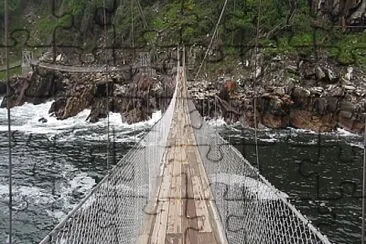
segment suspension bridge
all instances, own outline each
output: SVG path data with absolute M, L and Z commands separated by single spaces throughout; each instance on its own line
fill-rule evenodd
M 129 151 L 107 175 L 40 243 L 192 243 L 330 243 L 322 233 L 287 200 L 286 195 L 273 186 L 231 145 L 220 136 L 215 129 L 209 126 L 197 111 L 187 90 L 186 83 L 185 54 L 180 63 L 178 60 L 175 92 L 167 109 L 162 117 L 133 149 Z

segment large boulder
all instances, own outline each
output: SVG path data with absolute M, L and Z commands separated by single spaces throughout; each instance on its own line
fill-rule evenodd
M 1 104 L 1 107 L 5 107 L 8 105 L 11 107 L 23 105 L 26 100 L 24 97 L 25 92 L 29 86 L 30 81 L 28 77 L 20 77 L 16 76 L 18 77 L 14 77 L 9 80 L 10 84 L 10 91 L 9 96 L 4 97 L 4 98 Z
M 25 100 L 34 104 L 42 103 L 49 99 L 53 97 L 59 92 L 63 91 L 65 88 L 62 82 L 63 78 L 61 74 L 58 74 L 54 72 L 49 72 L 42 76 L 35 73 L 31 78 L 28 89 L 26 89 L 25 94 Z
M 220 88 L 219 97 L 223 99 L 224 100 L 229 100 L 233 95 L 236 92 L 237 88 L 237 83 L 231 79 L 227 79 L 222 83 Z
M 0 80 L 0 96 L 5 95 L 7 92 L 7 84 L 5 82 L 1 82 Z

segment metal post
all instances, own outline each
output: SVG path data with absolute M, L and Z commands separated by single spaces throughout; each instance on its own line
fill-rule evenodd
M 9 62 L 8 39 L 8 24 L 9 26 L 8 19 L 8 0 L 4 0 L 4 15 L 5 35 L 4 39 L 5 43 L 5 47 L 6 67 L 6 74 L 7 92 L 7 96 L 6 100 L 7 104 L 7 108 L 8 130 L 8 157 L 9 163 L 8 167 L 9 179 L 9 201 L 8 205 L 9 209 L 9 224 L 8 243 L 11 244 L 12 242 L 12 199 L 12 156 L 11 133 L 11 122 L 10 105 L 9 100 L 10 96 L 10 92 L 9 69 Z

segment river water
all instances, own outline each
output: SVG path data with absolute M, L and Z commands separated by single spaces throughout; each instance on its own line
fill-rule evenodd
M 60 122 L 47 114 L 51 102 L 39 105 L 26 105 L 12 109 L 13 140 L 14 186 L 15 211 L 14 216 L 14 235 L 17 243 L 37 243 L 75 206 L 92 187 L 100 181 L 107 171 L 106 156 L 106 132 L 107 124 L 105 120 L 92 124 L 85 121 L 90 111 L 83 111 L 77 116 Z M 341 130 L 335 133 L 322 134 L 306 131 L 289 129 L 287 130 L 261 130 L 258 135 L 259 167 L 263 175 L 275 186 L 289 195 L 292 203 L 329 237 L 333 243 L 360 243 L 361 234 L 361 200 L 362 159 L 363 155 L 362 138 Z M 158 111 L 150 121 L 132 125 L 122 124 L 118 114 L 110 114 L 112 145 L 111 161 L 112 165 L 128 151 L 161 116 Z M 6 109 L 0 109 L 0 244 L 6 242 L 8 222 L 8 185 L 7 132 Z M 254 135 L 252 130 L 244 129 L 237 125 L 228 126 L 216 119 L 214 122 L 224 138 L 237 147 L 250 162 L 256 162 Z M 47 124 L 37 121 L 43 117 L 47 119 Z

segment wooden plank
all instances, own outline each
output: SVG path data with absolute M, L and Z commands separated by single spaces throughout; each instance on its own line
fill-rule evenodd
M 197 234 L 196 232 L 197 243 L 218 243 L 213 233 L 202 232 L 198 232 Z
M 197 148 L 193 130 L 189 125 L 190 121 L 187 103 L 185 96 L 185 87 L 182 69 L 178 69 L 182 76 L 177 78 L 181 85 L 179 90 L 171 128 L 168 138 L 169 148 L 168 146 L 164 162 L 163 176 L 161 177 L 159 191 L 155 200 L 158 212 L 157 216 L 150 216 L 146 224 L 150 223 L 150 238 L 148 242 L 139 242 L 142 243 L 188 244 L 199 243 L 209 244 L 214 243 L 225 243 L 223 234 L 217 233 L 220 219 L 217 218 L 211 191 L 209 187 L 209 182 Z M 145 234 L 143 239 L 146 240 Z
M 159 201 L 160 200 L 168 199 L 170 197 L 170 193 L 171 187 L 170 187 L 172 180 L 172 172 L 174 161 L 174 155 L 176 148 L 174 147 L 170 147 L 168 153 L 168 161 L 165 160 L 164 167 L 164 169 L 162 179 L 160 190 L 158 197 Z
M 194 155 L 195 153 L 197 161 L 196 167 L 197 166 L 199 170 L 200 178 L 202 181 L 204 185 L 206 185 L 204 192 L 205 197 L 210 200 L 209 204 L 208 204 L 210 215 L 210 220 L 213 224 L 214 233 L 216 237 L 218 243 L 226 244 L 228 243 L 226 238 L 224 234 L 224 229 L 220 220 L 218 211 L 215 204 L 210 187 L 208 178 L 198 150 L 198 147 L 193 147 L 191 148 L 195 151 Z M 191 136 L 192 134 L 192 139 L 194 140 L 193 144 L 197 145 L 192 131 Z
M 184 216 L 185 216 L 183 224 L 184 230 L 184 240 L 186 244 L 189 244 L 198 243 L 197 240 L 196 234 L 193 232 L 189 230 L 194 229 L 198 229 L 197 217 L 196 213 L 196 209 L 194 200 L 194 196 L 192 187 L 192 183 L 190 173 L 190 166 L 186 165 L 183 169 L 184 171 L 187 175 L 186 189 L 186 195 L 185 193 L 186 198 L 184 202 Z
M 166 237 L 165 244 L 184 244 L 182 243 L 186 244 L 183 241 L 183 234 L 181 233 L 168 233 Z
M 183 203 L 181 193 L 182 182 L 181 178 L 181 165 L 178 161 L 174 161 L 173 166 L 171 186 L 169 205 L 168 222 L 167 233 L 181 233 L 182 231 L 182 213 Z
M 187 175 L 187 183 L 186 190 L 187 202 L 185 210 L 186 213 L 185 214 L 186 218 L 195 218 L 196 216 L 196 210 L 195 206 L 193 189 L 192 185 L 192 181 L 190 172 L 190 168 L 188 165 L 185 169 L 185 171 Z
M 168 175 L 164 174 L 166 170 L 166 165 L 165 165 L 163 170 L 163 175 L 157 183 L 159 184 L 159 188 L 157 190 L 157 195 L 151 199 L 150 200 L 147 204 L 146 208 L 145 209 L 147 217 L 147 218 L 142 229 L 141 233 L 137 239 L 137 243 L 145 244 L 147 243 L 151 243 L 151 234 L 153 230 L 155 225 L 156 217 L 155 213 L 157 213 L 158 209 L 158 202 L 160 191 L 162 190 L 163 184 L 162 185 L 163 179 Z M 167 151 L 164 153 L 163 160 L 166 162 L 169 156 L 170 152 L 171 151 Z
M 171 170 L 173 166 L 172 164 L 168 164 L 165 166 L 166 168 L 164 172 L 165 172 L 162 178 L 161 188 L 159 194 L 159 198 L 158 196 L 159 201 L 162 200 L 167 200 L 170 198 L 170 194 L 171 188 L 170 186 L 172 181 L 172 177 Z
M 206 204 L 206 202 L 204 199 L 202 191 L 202 187 L 200 184 L 199 178 L 196 175 L 195 177 L 192 173 L 192 178 L 191 176 L 192 182 L 193 191 L 195 202 L 196 212 L 198 219 L 198 229 L 200 229 L 200 232 L 212 232 L 211 223 L 210 225 L 209 219 L 210 221 L 209 215 Z
M 166 233 L 166 229 L 168 213 L 168 201 L 164 201 L 166 202 L 159 202 L 158 207 L 158 212 L 156 218 L 157 221 L 155 222 L 154 227 L 151 238 L 151 244 L 157 244 L 164 243 L 165 241 Z

